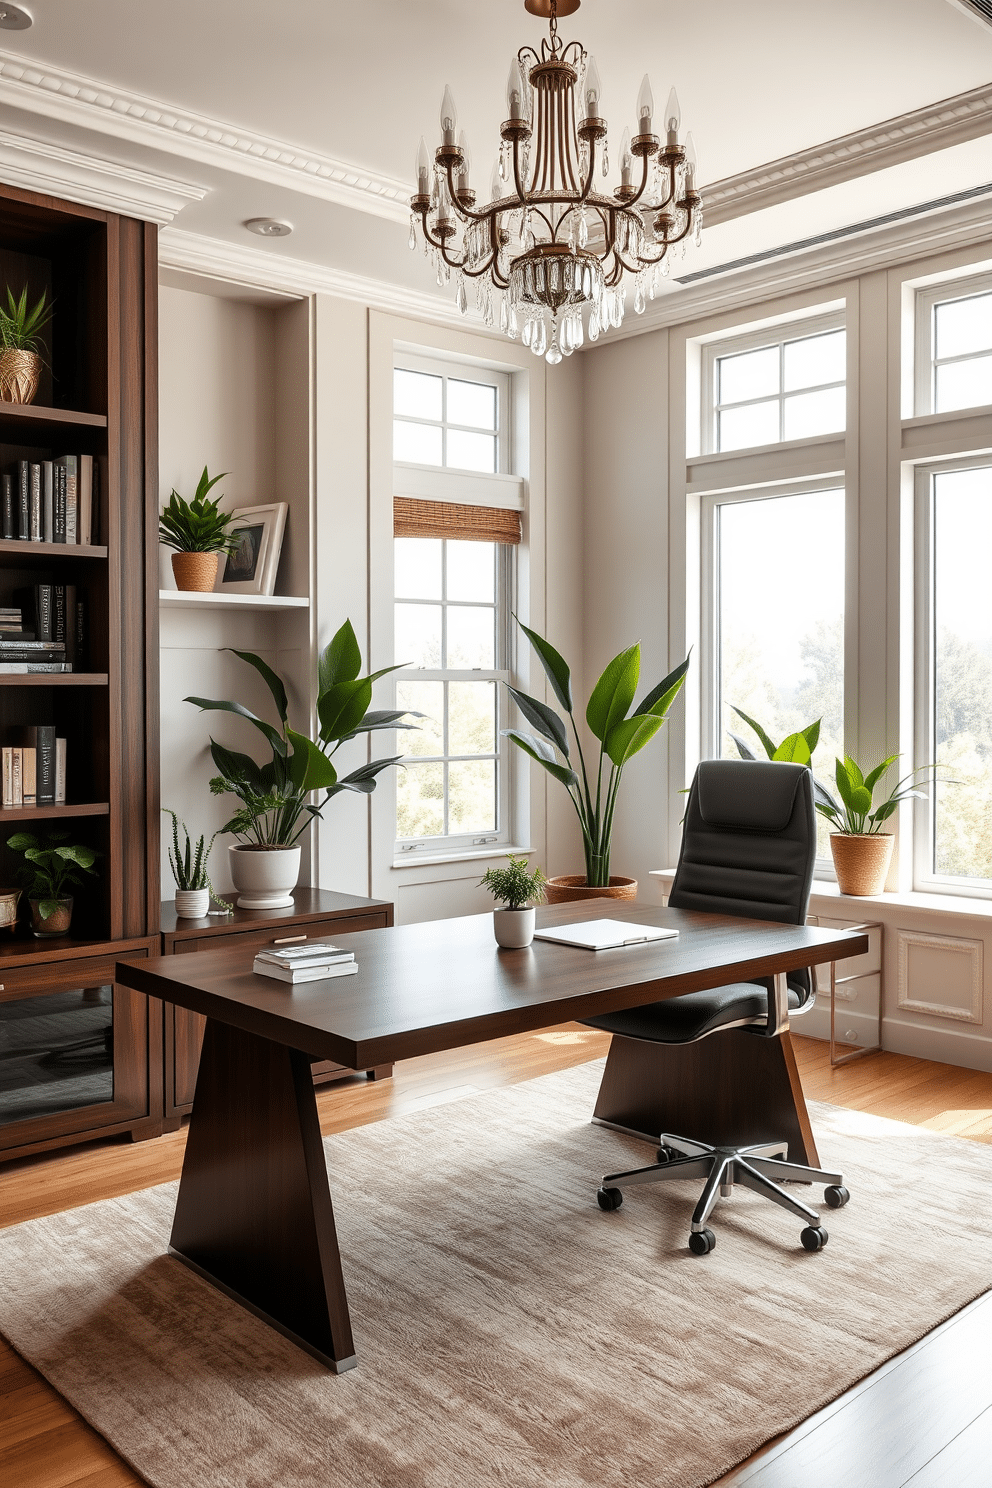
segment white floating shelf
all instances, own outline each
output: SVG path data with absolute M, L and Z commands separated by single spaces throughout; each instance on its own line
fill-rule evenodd
M 197 608 L 259 610 L 284 609 L 308 609 L 310 601 L 307 597 L 299 596 L 236 594 L 166 590 L 160 590 L 160 605 L 169 608 Z

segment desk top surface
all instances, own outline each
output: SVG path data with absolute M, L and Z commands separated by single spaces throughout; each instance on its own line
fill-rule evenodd
M 118 965 L 118 980 L 124 985 L 318 1057 L 335 1059 L 351 1068 L 362 1068 L 657 1001 L 665 998 L 856 955 L 868 950 L 868 936 L 839 930 L 726 918 L 634 903 L 600 900 L 546 907 L 538 911 L 539 926 L 563 925 L 603 917 L 677 927 L 678 939 L 599 951 L 542 941 L 514 951 L 496 948 L 489 914 L 332 936 L 334 943 L 354 951 L 359 969 L 357 975 L 292 985 L 252 973 L 253 950 L 221 949 Z

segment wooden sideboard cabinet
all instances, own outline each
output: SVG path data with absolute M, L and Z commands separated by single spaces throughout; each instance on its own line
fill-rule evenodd
M 182 954 L 211 949 L 242 947 L 257 950 L 280 944 L 302 943 L 306 939 L 331 939 L 336 935 L 393 925 L 392 903 L 312 888 L 298 888 L 294 893 L 294 906 L 278 910 L 235 910 L 231 916 L 191 920 L 177 918 L 172 901 L 162 903 L 162 955 Z M 167 1004 L 163 1009 L 164 1115 L 172 1123 L 191 1110 L 205 1020 L 201 1015 Z M 314 1084 L 324 1084 L 359 1073 L 330 1061 L 313 1061 Z M 369 1078 L 382 1078 L 392 1074 L 392 1064 L 365 1071 Z

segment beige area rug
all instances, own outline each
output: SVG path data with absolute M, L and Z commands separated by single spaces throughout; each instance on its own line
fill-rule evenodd
M 600 1174 L 651 1160 L 645 1144 L 588 1124 L 601 1068 L 597 1063 L 336 1136 L 325 1143 L 360 1363 L 356 1370 L 337 1378 L 165 1254 L 175 1188 L 170 1185 L 0 1231 L 0 1330 L 155 1488 L 578 1488 L 582 1485 L 690 1488 L 710 1482 L 771 1437 L 807 1416 L 992 1285 L 992 1235 L 988 1221 L 992 1149 L 828 1106 L 813 1107 L 822 1158 L 842 1168 L 854 1196 L 844 1211 L 825 1211 L 831 1242 L 818 1254 L 799 1248 L 801 1222 L 742 1189 L 717 1208 L 715 1252 L 699 1259 L 685 1249 L 698 1183 L 631 1190 L 619 1213 L 601 1213 L 593 1198 Z

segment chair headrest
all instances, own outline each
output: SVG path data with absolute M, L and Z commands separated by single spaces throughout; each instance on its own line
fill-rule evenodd
M 805 766 L 782 762 L 734 760 L 709 760 L 699 763 L 696 776 L 697 801 L 701 819 L 709 826 L 768 832 L 782 832 L 789 824 L 802 778 L 808 773 Z

